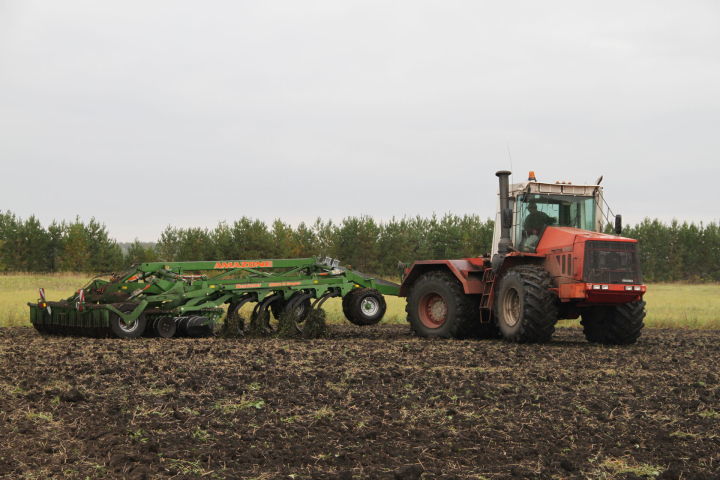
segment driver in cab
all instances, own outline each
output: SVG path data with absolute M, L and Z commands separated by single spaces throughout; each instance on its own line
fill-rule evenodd
M 540 235 L 546 226 L 552 225 L 556 222 L 555 218 L 550 216 L 545 213 L 538 210 L 536 201 L 530 201 L 528 207 L 529 213 L 524 222 L 523 226 L 526 237 L 524 244 L 526 250 L 534 250 L 538 243 Z

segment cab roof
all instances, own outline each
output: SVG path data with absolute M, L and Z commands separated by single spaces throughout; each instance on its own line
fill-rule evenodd
M 510 196 L 515 197 L 520 194 L 527 193 L 549 194 L 592 197 L 603 190 L 600 185 L 586 185 L 566 183 L 549 183 L 532 181 L 510 184 Z

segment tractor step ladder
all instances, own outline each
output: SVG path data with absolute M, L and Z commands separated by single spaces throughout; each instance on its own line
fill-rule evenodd
M 483 289 L 480 304 L 481 323 L 487 323 L 491 322 L 493 314 L 492 313 L 492 297 L 494 292 L 495 274 L 494 270 L 491 268 L 487 268 L 483 273 Z

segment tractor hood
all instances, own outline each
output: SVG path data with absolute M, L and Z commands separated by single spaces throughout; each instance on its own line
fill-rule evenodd
M 572 250 L 575 244 L 583 244 L 587 241 L 601 241 L 637 243 L 637 240 L 629 238 L 613 235 L 589 231 L 571 227 L 560 227 L 548 226 L 544 231 L 538 244 L 536 251 L 539 254 L 543 254 L 554 253 L 560 251 L 568 251 Z
M 643 283 L 637 246 L 637 240 L 633 239 L 567 227 L 547 227 L 543 233 L 539 242 L 536 254 L 546 258 L 545 266 L 557 278 L 559 283 L 568 282 L 579 282 L 603 284 L 639 285 Z

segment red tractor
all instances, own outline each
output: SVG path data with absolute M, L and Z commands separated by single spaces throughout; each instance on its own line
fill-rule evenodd
M 644 325 L 645 305 L 643 298 L 646 288 L 642 281 L 636 240 L 619 236 L 622 229 L 621 216 L 615 216 L 615 235 L 601 233 L 609 218 L 605 213 L 600 179 L 593 185 L 537 182 L 532 171 L 527 182 L 509 185 L 510 171 L 499 171 L 499 206 L 495 224 L 492 254 L 485 257 L 444 260 L 417 261 L 405 270 L 399 295 L 407 297 L 408 320 L 416 334 L 426 337 L 472 337 L 497 338 L 501 336 L 510 341 L 525 343 L 550 341 L 558 319 L 580 318 L 587 341 L 606 344 L 631 344 L 636 342 Z

